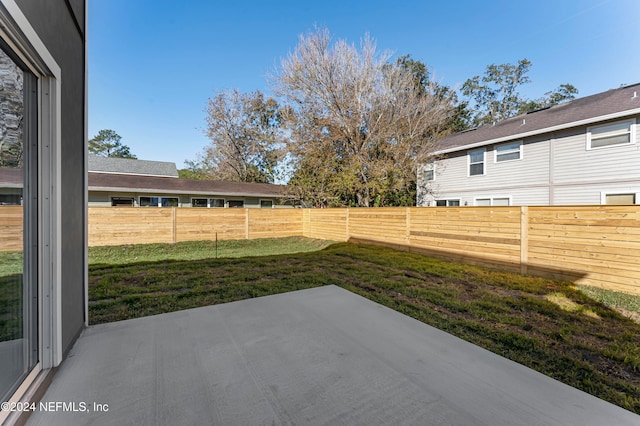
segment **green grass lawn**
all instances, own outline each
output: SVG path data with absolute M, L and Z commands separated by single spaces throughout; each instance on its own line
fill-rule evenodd
M 571 283 L 527 276 L 458 264 L 376 246 L 341 243 L 328 246 L 329 242 L 299 238 L 271 240 L 220 241 L 216 260 L 214 244 L 209 242 L 89 248 L 89 314 L 91 325 L 331 284 L 337 285 L 539 371 L 549 376 L 627 409 L 640 414 L 640 324 L 627 317 L 640 313 L 640 297 L 584 287 L 580 289 Z
M 151 244 L 97 247 L 89 247 L 88 258 L 90 265 L 103 264 L 128 264 L 138 262 L 143 262 L 173 260 L 196 260 L 214 258 L 230 258 L 262 256 L 315 251 L 322 249 L 333 243 L 330 241 L 300 237 L 291 237 L 287 238 L 270 238 L 250 240 L 222 240 L 217 242 L 213 241 L 193 241 L 174 244 Z

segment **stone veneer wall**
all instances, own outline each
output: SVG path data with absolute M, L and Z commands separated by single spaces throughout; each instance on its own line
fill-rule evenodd
M 23 94 L 23 73 L 19 67 L 0 49 L 0 167 L 22 167 L 23 159 L 23 129 L 22 125 L 24 113 Z

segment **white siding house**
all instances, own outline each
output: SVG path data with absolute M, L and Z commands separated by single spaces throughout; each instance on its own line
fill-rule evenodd
M 640 95 L 640 83 L 582 98 L 563 104 L 517 116 L 489 126 L 485 126 L 453 135 L 442 140 L 432 162 L 423 166 L 418 173 L 418 206 L 547 205 L 588 204 L 640 204 Z
M 263 183 L 248 183 L 219 181 L 191 180 L 179 178 L 175 163 L 132 159 L 99 157 L 89 155 L 88 160 L 88 207 L 117 207 L 183 207 L 206 208 L 269 208 L 292 207 L 293 201 L 286 191 L 286 186 Z M 0 166 L 0 205 L 23 205 L 22 188 L 22 176 L 13 169 Z

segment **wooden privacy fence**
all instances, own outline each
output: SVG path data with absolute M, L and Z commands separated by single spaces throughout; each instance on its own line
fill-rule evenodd
M 244 239 L 297 236 L 343 241 L 368 242 L 468 263 L 496 267 L 506 270 L 564 279 L 640 295 L 640 206 L 550 206 L 546 207 L 490 207 L 290 209 L 100 208 L 89 208 L 89 246 L 152 243 L 157 242 L 170 243 L 193 240 L 221 239 Z M 21 207 L 0 207 L 0 250 L 16 250 L 21 248 Z
M 495 267 L 505 270 L 567 280 L 640 295 L 640 206 L 539 206 L 533 207 L 477 207 L 334 209 L 304 210 L 303 236 L 336 240 L 374 243 L 462 262 Z
M 207 240 L 220 239 L 249 239 L 277 237 L 302 236 L 302 219 L 303 211 L 299 209 L 208 209 L 186 208 L 96 208 L 89 208 L 88 220 L 89 236 L 88 246 L 158 243 L 173 243 L 186 241 Z

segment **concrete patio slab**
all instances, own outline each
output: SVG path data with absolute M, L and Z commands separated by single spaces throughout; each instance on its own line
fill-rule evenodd
M 640 425 L 640 416 L 613 405 L 340 288 L 329 286 L 86 328 L 56 375 L 42 402 L 52 411 L 37 410 L 27 422 L 31 425 L 127 424 L 146 425 L 477 425 Z

